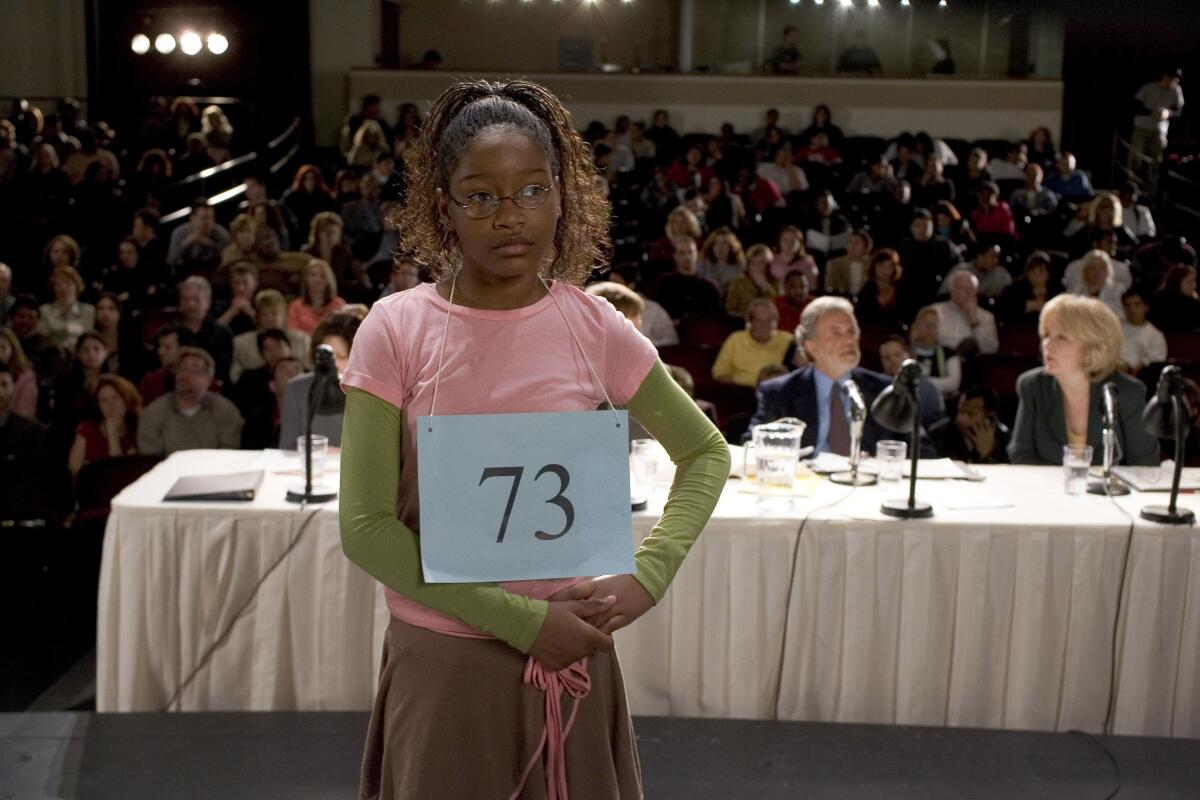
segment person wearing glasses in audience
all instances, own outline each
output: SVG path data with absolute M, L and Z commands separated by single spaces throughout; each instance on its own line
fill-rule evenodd
M 1007 452 L 1013 464 L 1061 465 L 1064 445 L 1092 445 L 1093 464 L 1103 463 L 1102 421 L 1104 410 L 1103 386 L 1110 382 L 1116 384 L 1118 411 L 1116 426 L 1119 446 L 1117 463 L 1129 465 L 1158 465 L 1160 444 L 1143 429 L 1141 418 L 1147 389 L 1138 380 L 1117 370 L 1122 343 L 1121 324 L 1114 312 L 1098 299 L 1065 294 L 1050 300 L 1042 310 L 1039 327 L 1044 365 L 1022 374 L 1017 380 L 1018 410 Z

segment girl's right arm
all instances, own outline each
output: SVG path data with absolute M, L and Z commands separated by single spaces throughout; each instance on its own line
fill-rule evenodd
M 423 581 L 418 535 L 395 517 L 395 503 L 402 462 L 403 415 L 399 408 L 366 391 L 348 387 L 342 434 L 340 520 L 343 549 L 348 558 L 377 580 L 403 596 L 432 609 L 453 616 L 501 640 L 524 653 L 533 650 L 535 655 L 548 644 L 544 641 L 535 649 L 549 606 L 548 602 L 510 593 L 495 584 L 434 584 Z M 602 634 L 574 631 L 581 637 L 596 641 L 568 644 L 567 650 L 584 647 L 583 655 L 604 644 Z M 571 605 L 572 616 L 589 616 L 601 607 Z M 560 638 L 562 625 L 557 624 L 541 638 Z M 592 628 L 581 620 L 568 628 Z M 562 663 L 569 663 L 581 654 L 576 652 Z

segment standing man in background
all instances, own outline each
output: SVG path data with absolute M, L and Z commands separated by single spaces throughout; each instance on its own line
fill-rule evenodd
M 1164 70 L 1157 81 L 1147 83 L 1141 87 L 1135 97 L 1140 109 L 1134 119 L 1129 160 L 1129 169 L 1145 178 L 1151 190 L 1156 187 L 1158 176 L 1158 169 L 1167 142 L 1170 120 L 1179 118 L 1184 104 L 1184 99 L 1181 87 L 1182 69 L 1173 68 Z M 1142 153 L 1151 160 L 1144 175 L 1135 157 L 1135 153 Z

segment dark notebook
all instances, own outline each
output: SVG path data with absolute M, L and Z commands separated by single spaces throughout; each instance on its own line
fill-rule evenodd
M 187 476 L 179 478 L 165 496 L 163 501 L 252 501 L 263 479 L 264 473 L 261 469 L 257 471 L 222 475 Z

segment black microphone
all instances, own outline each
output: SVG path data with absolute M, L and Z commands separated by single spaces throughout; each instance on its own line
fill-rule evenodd
M 857 422 L 865 421 L 867 410 L 865 402 L 860 390 L 855 381 L 848 379 L 844 384 L 844 388 L 849 405 L 851 420 Z
M 315 349 L 314 356 L 313 396 L 309 400 L 315 413 L 328 414 L 343 413 L 345 405 L 345 396 L 339 385 L 335 357 L 332 347 L 326 344 L 321 344 Z

